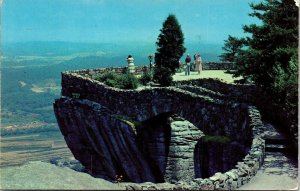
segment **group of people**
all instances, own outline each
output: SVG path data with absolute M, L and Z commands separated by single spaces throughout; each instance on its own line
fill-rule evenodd
M 202 70 L 202 59 L 200 55 L 201 54 L 195 54 L 194 57 L 194 62 L 192 62 L 192 60 L 189 54 L 187 54 L 187 56 L 185 60 L 185 75 L 188 76 L 190 75 L 190 71 L 195 71 L 199 73 L 197 74 L 200 74 Z

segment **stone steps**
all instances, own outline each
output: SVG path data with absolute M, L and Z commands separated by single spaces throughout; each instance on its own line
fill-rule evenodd
M 270 138 L 272 139 L 268 138 L 265 138 L 265 143 L 268 144 L 288 144 L 288 140 L 283 138 Z
M 266 152 L 281 152 L 286 153 L 291 151 L 291 144 L 288 138 L 287 138 L 281 133 L 278 130 L 274 125 L 270 123 L 265 121 L 264 124 L 265 128 L 264 137 L 263 137 L 265 141 L 265 148 Z
M 265 138 L 265 144 L 266 142 L 265 150 L 268 152 L 289 152 L 291 149 L 290 144 L 288 139 L 281 137 L 283 136 L 278 137 L 277 136 L 270 138 Z
M 287 146 L 283 144 L 266 144 L 265 151 L 270 152 L 283 152 L 288 150 L 289 149 L 288 146 Z

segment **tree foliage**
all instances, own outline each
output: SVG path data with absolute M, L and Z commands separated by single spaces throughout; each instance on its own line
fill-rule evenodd
M 172 84 L 173 79 L 172 75 L 172 71 L 168 68 L 164 67 L 158 67 L 160 68 L 156 68 L 155 71 L 153 78 L 157 80 L 160 84 L 162 86 L 168 86 Z
M 175 74 L 177 68 L 179 68 L 179 60 L 187 49 L 184 46 L 184 36 L 182 32 L 181 27 L 175 15 L 169 15 L 163 24 L 161 31 L 158 37 L 158 41 L 156 43 L 157 47 L 157 51 L 155 54 L 155 61 L 156 67 L 154 72 L 154 79 L 161 83 L 167 84 L 160 80 L 167 79 L 171 79 L 168 77 L 161 77 L 162 72 L 163 73 L 172 77 L 173 74 Z M 156 75 L 155 73 L 160 73 Z M 161 78 L 156 78 L 159 77 Z
M 221 60 L 222 61 L 235 62 L 235 60 L 238 54 L 241 50 L 241 47 L 242 49 L 244 43 L 244 39 L 240 39 L 229 35 L 227 40 L 224 41 L 224 47 L 221 48 L 226 52 L 219 56 Z
M 254 3 L 250 4 L 253 11 L 250 16 L 257 18 L 262 21 L 260 25 L 254 24 L 247 25 L 243 27 L 244 32 L 251 34 L 248 37 L 240 39 L 231 36 L 226 40 L 223 48 L 226 52 L 220 56 L 223 60 L 235 62 L 238 70 L 235 72 L 235 76 L 241 76 L 252 81 L 278 96 L 279 100 L 282 102 L 287 102 L 287 97 L 296 97 L 297 93 L 298 79 L 297 80 L 298 72 L 298 51 L 298 8 L 295 4 L 294 0 L 264 0 L 261 2 L 256 4 Z M 291 96 L 292 91 L 295 95 Z
M 294 0 L 264 0 L 263 2 L 256 4 L 252 4 L 250 5 L 254 12 L 249 15 L 261 19 L 262 25 L 251 24 L 243 27 L 244 31 L 251 34 L 251 37 L 247 37 L 243 44 L 245 48 L 237 55 L 236 60 L 238 67 L 239 65 L 237 74 L 251 79 L 256 83 L 265 87 L 269 87 L 272 89 L 276 90 L 278 79 L 282 74 L 288 75 L 296 71 L 293 70 L 290 62 L 295 53 L 297 55 L 298 43 L 298 9 L 295 4 Z
M 233 61 L 237 67 L 237 71 L 235 72 L 235 76 L 241 76 L 252 81 L 263 88 L 269 94 L 273 96 L 273 102 L 288 111 L 286 114 L 291 122 L 291 126 L 297 126 L 298 85 L 298 41 L 299 37 L 298 32 L 298 8 L 293 0 L 262 0 L 262 2 L 249 4 L 253 11 L 250 16 L 258 18 L 261 22 L 261 24 L 251 24 L 243 27 L 244 32 L 250 34 L 250 35 L 242 40 L 242 46 L 238 46 L 240 49 L 233 55 L 232 47 L 238 44 L 238 38 L 229 38 L 225 43 L 224 50 L 226 51 L 221 58 Z M 290 129 L 297 135 L 297 128 L 294 130 Z

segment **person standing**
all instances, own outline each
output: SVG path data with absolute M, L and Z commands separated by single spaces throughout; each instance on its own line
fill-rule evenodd
M 193 59 L 194 57 L 194 61 L 192 63 L 191 61 L 191 66 L 190 70 L 192 71 L 196 71 L 196 62 L 197 54 L 194 54 Z
M 196 70 L 198 73 L 199 75 L 202 71 L 202 59 L 200 54 L 198 54 L 196 58 Z
M 187 56 L 185 60 L 186 67 L 185 74 L 187 76 L 191 75 L 190 74 L 191 59 L 188 53 Z

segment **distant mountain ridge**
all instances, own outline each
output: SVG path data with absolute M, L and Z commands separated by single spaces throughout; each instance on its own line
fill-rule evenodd
M 70 42 L 62 42 L 58 41 L 42 42 L 37 41 L 35 42 L 26 42 L 6 43 L 2 44 L 2 52 L 4 56 L 12 57 L 13 56 L 45 56 L 49 57 L 54 56 L 66 56 L 76 54 L 82 58 L 91 56 L 104 57 L 108 58 L 113 57 L 122 57 L 126 58 L 127 55 L 131 54 L 139 60 L 143 57 L 148 62 L 148 54 L 154 54 L 156 50 L 155 42 L 151 43 L 149 42 L 107 43 L 92 43 Z M 204 61 L 219 61 L 218 55 L 222 54 L 221 44 L 213 44 L 190 42 L 185 43 L 185 45 L 188 48 L 184 56 L 188 53 L 192 55 L 197 53 L 202 55 Z

